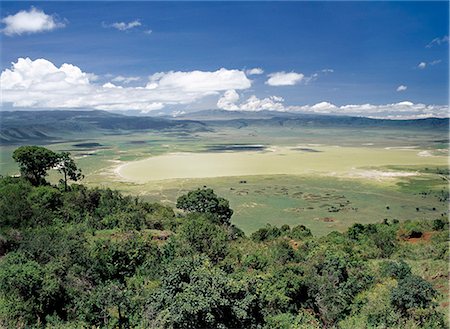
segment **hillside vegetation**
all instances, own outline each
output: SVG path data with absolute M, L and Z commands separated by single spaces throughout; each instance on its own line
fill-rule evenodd
M 14 328 L 337 328 L 444 328 L 448 326 L 444 313 L 448 305 L 444 303 L 448 297 L 448 223 L 441 219 L 419 222 L 386 222 L 366 225 L 355 224 L 347 232 L 333 232 L 317 239 L 306 226 L 265 226 L 248 237 L 230 223 L 233 212 L 228 202 L 207 188 L 194 190 L 180 197 L 176 209 L 144 201 L 109 189 L 89 188 L 79 184 L 66 185 L 67 179 L 54 187 L 45 181 L 47 168 L 30 176 L 31 165 L 58 163 L 61 173 L 79 172 L 78 168 L 61 165 L 63 157 L 67 162 L 70 157 L 46 152 L 44 148 L 26 147 L 14 153 L 23 177 L 5 177 L 0 179 L 0 216 L 1 225 L 0 248 L 0 327 Z M 50 157 L 51 162 L 43 162 L 42 154 Z M 68 180 L 78 181 L 81 176 L 69 176 Z

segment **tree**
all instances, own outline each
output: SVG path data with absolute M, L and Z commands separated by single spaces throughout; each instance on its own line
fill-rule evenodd
M 205 253 L 213 262 L 217 262 L 225 257 L 228 250 L 227 245 L 227 235 L 222 227 L 214 224 L 208 219 L 209 215 L 201 215 L 193 214 L 188 216 L 186 223 L 181 226 L 179 233 L 181 240 L 189 245 L 195 253 Z
M 190 212 L 208 213 L 213 214 L 216 219 L 222 224 L 230 225 L 230 220 L 233 213 L 233 209 L 230 209 L 228 200 L 217 196 L 212 189 L 206 188 L 204 189 L 198 189 L 194 191 L 191 191 L 184 195 L 180 196 L 177 200 L 177 208 Z
M 161 285 L 149 306 L 156 315 L 156 321 L 160 323 L 157 328 L 255 328 L 262 317 L 252 284 L 244 279 L 240 280 L 226 275 L 221 269 L 212 266 L 206 258 L 196 256 L 192 258 L 179 259 L 166 269 L 166 272 L 161 281 Z
M 76 165 L 74 160 L 70 156 L 70 152 L 63 152 L 58 155 L 58 161 L 57 168 L 59 172 L 63 174 L 64 178 L 59 181 L 64 184 L 64 190 L 67 191 L 67 182 L 69 179 L 75 182 L 81 180 L 84 176 L 81 171 Z
M 47 171 L 55 166 L 59 159 L 58 154 L 46 148 L 38 146 L 21 146 L 14 151 L 12 156 L 15 161 L 18 162 L 20 170 L 22 176 L 26 178 L 35 186 L 45 184 L 45 176 L 47 175 Z
M 398 309 L 404 313 L 409 309 L 414 308 L 425 308 L 429 307 L 433 299 L 437 296 L 437 292 L 429 282 L 418 276 L 414 275 L 409 275 L 398 281 L 398 286 L 392 290 L 391 294 L 391 298 L 392 302 Z

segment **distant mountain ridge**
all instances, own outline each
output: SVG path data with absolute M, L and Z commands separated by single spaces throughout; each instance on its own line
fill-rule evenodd
M 294 113 L 270 111 L 250 112 L 227 111 L 221 110 L 210 110 L 195 112 L 176 117 L 129 116 L 100 110 L 86 111 L 72 111 L 58 110 L 56 111 L 0 111 L 0 144 L 45 143 L 53 142 L 63 139 L 69 134 L 75 135 L 88 132 L 121 133 L 146 130 L 161 131 L 179 131 L 188 132 L 210 131 L 220 127 L 240 128 L 249 126 L 272 127 L 307 127 L 328 128 L 332 127 L 341 128 L 351 127 L 366 128 L 390 128 L 431 129 L 448 130 L 449 124 L 449 118 L 433 118 L 410 120 L 370 119 L 372 118 L 329 115 Z
M 203 123 L 190 120 L 176 121 L 163 118 L 127 116 L 106 111 L 97 110 L 89 111 L 70 111 L 58 110 L 56 111 L 0 111 L 0 144 L 13 144 L 29 142 L 33 141 L 42 143 L 55 141 L 61 139 L 66 133 L 81 133 L 105 131 L 106 132 L 113 132 L 143 130 L 172 130 L 195 131 L 204 131 L 208 130 L 207 126 Z
M 371 127 L 409 127 L 414 128 L 421 127 L 427 129 L 448 129 L 449 125 L 449 118 L 433 118 L 395 120 L 389 119 L 379 119 L 363 117 L 337 115 L 300 113 L 272 111 L 260 111 L 256 112 L 242 111 L 210 110 L 203 110 L 205 111 L 194 112 L 180 116 L 174 119 L 181 120 L 196 120 L 201 121 L 213 126 L 218 125 L 237 125 L 241 124 L 248 125 L 261 125 L 265 126 L 269 125 L 284 126 L 313 126 L 322 127 L 337 126 L 341 127 L 346 126 Z

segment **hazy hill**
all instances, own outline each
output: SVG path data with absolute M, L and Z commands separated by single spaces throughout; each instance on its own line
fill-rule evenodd
M 1 124 L 0 139 L 0 144 L 13 144 L 33 141 L 36 142 L 48 142 L 55 140 L 63 139 L 67 134 L 74 133 L 80 133 L 99 132 L 103 131 L 107 133 L 132 131 L 137 130 L 171 130 L 194 131 L 203 131 L 208 129 L 204 123 L 187 120 L 179 121 L 170 120 L 162 118 L 128 116 L 99 110 L 91 111 L 59 111 L 0 111 L 0 120 Z
M 95 133 L 123 133 L 140 130 L 177 131 L 190 132 L 207 131 L 219 127 L 229 127 L 240 128 L 248 126 L 275 127 L 291 127 L 344 128 L 348 127 L 367 128 L 420 129 L 447 130 L 449 125 L 449 119 L 435 118 L 412 120 L 387 120 L 358 117 L 292 113 L 270 111 L 250 112 L 211 110 L 190 113 L 176 118 L 141 116 L 131 116 L 97 110 L 93 111 L 59 111 L 0 111 L 0 144 L 43 143 L 66 139 L 71 135 Z
M 326 127 L 369 127 L 392 128 L 407 128 L 440 129 L 447 130 L 449 126 L 449 118 L 433 118 L 406 120 L 372 119 L 373 118 L 316 114 L 294 113 L 271 111 L 261 111 L 257 112 L 237 111 L 211 110 L 204 111 L 194 112 L 175 118 L 178 120 L 195 120 L 202 121 L 211 126 L 222 125 L 239 127 L 246 126 L 280 126 L 293 127 L 297 126 Z

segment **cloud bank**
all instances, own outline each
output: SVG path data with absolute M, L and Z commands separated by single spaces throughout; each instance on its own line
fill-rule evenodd
M 217 95 L 221 92 L 230 89 L 237 90 L 246 89 L 251 86 L 251 82 L 243 71 L 222 68 L 216 71 L 162 72 L 151 75 L 145 86 L 133 87 L 120 86 L 112 82 L 121 82 L 125 83 L 135 81 L 137 77 L 118 77 L 102 85 L 95 83 L 95 75 L 84 72 L 78 67 L 70 64 L 63 64 L 59 67 L 45 59 L 19 58 L 12 66 L 1 73 L 0 79 L 3 103 L 11 103 L 13 107 L 46 108 L 84 108 L 124 110 L 136 110 L 147 111 L 160 109 L 167 105 L 175 105 L 192 103 L 210 95 Z
M 58 21 L 55 16 L 45 14 L 44 12 L 33 7 L 32 7 L 27 11 L 23 10 L 13 15 L 7 16 L 1 19 L 1 23 L 5 25 L 1 32 L 9 36 L 19 35 L 24 34 L 28 34 L 51 31 L 66 26 L 63 22 Z
M 144 112 L 159 110 L 174 106 L 181 110 L 184 106 L 217 96 L 217 108 L 232 111 L 278 111 L 359 116 L 398 119 L 434 117 L 448 117 L 448 106 L 417 104 L 407 101 L 382 105 L 367 104 L 338 106 L 329 102 L 321 102 L 310 105 L 286 105 L 283 98 L 275 95 L 262 98 L 252 95 L 243 100 L 240 93 L 251 88 L 252 82 L 244 71 L 222 68 L 215 71 L 174 71 L 154 73 L 145 80 L 140 77 L 117 76 L 106 82 L 99 83 L 96 74 L 84 72 L 77 66 L 65 63 L 59 66 L 45 59 L 19 58 L 10 68 L 3 71 L 0 76 L 0 83 L 2 90 L 2 106 L 22 108 L 74 109 L 72 108 L 114 110 L 138 110 Z M 140 86 L 129 86 L 130 82 L 140 83 Z
M 433 117 L 448 117 L 448 111 L 449 109 L 447 105 L 428 105 L 406 101 L 395 103 L 378 105 L 368 104 L 354 104 L 338 106 L 329 102 L 320 102 L 312 105 L 294 106 L 285 105 L 283 97 L 273 96 L 261 99 L 253 95 L 246 100 L 239 103 L 240 98 L 238 93 L 234 90 L 227 90 L 217 103 L 218 108 L 225 110 L 236 111 L 264 111 L 262 110 L 289 112 L 336 115 L 359 116 L 374 118 L 401 119 L 413 119 Z

